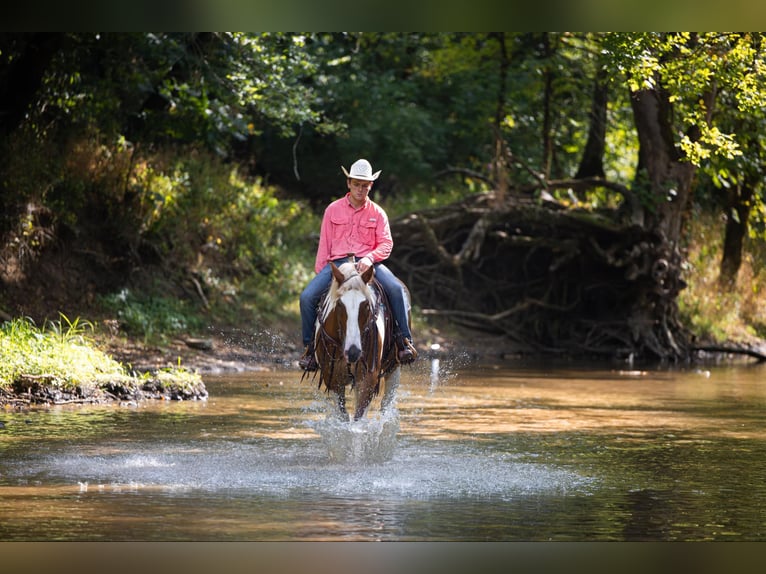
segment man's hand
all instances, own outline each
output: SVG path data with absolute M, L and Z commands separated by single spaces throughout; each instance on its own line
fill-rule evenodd
M 372 266 L 372 262 L 369 258 L 365 256 L 360 259 L 356 264 L 356 268 L 358 273 L 362 274 L 368 269 Z

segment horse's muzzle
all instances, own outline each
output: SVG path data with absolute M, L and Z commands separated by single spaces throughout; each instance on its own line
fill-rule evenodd
M 361 349 L 355 345 L 351 345 L 346 352 L 345 357 L 348 363 L 354 364 L 358 361 L 361 355 Z

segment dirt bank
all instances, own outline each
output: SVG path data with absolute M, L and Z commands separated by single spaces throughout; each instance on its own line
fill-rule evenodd
M 213 374 L 291 368 L 298 369 L 297 362 L 303 350 L 299 344 L 300 328 L 297 322 L 286 321 L 279 325 L 255 326 L 252 330 L 236 329 L 211 329 L 208 335 L 189 337 L 179 337 L 161 346 L 146 345 L 138 341 L 118 337 L 102 340 L 101 345 L 113 358 L 139 371 L 145 372 L 179 365 L 202 374 Z M 465 360 L 494 359 L 512 356 L 519 351 L 505 337 L 458 329 L 448 324 L 428 323 L 414 329 L 415 343 L 421 357 L 425 358 L 433 355 L 459 357 Z

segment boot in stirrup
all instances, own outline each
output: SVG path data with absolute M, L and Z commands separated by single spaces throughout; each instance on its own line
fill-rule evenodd
M 302 356 L 298 362 L 299 367 L 305 371 L 316 371 L 318 368 L 318 364 L 315 357 L 315 352 L 313 344 L 306 347 Z
M 417 358 L 418 354 L 410 339 L 401 336 L 397 338 L 397 343 L 398 359 L 401 364 L 410 364 Z

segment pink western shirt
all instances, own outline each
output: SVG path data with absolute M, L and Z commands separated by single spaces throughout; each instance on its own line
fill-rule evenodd
M 351 253 L 355 254 L 358 258 L 367 257 L 375 263 L 388 259 L 393 247 L 393 242 L 387 215 L 379 205 L 367 198 L 363 206 L 357 209 L 352 206 L 347 195 L 331 203 L 325 210 L 320 231 L 320 236 L 315 265 L 317 274 L 330 261 L 346 257 Z

